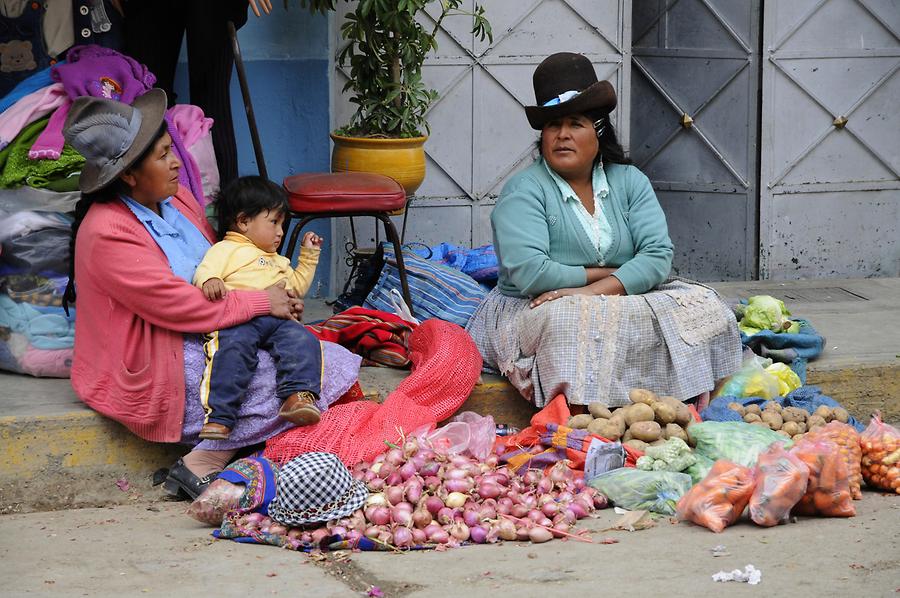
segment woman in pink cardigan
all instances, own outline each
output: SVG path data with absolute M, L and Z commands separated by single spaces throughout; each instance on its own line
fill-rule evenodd
M 93 409 L 121 423 L 143 439 L 156 442 L 179 442 L 182 437 L 185 403 L 183 334 L 206 332 L 239 324 L 261 315 L 300 319 L 302 302 L 277 285 L 264 291 L 233 291 L 223 301 L 209 302 L 200 289 L 191 284 L 194 269 L 216 238 L 195 198 L 177 182 L 180 163 L 171 151 L 171 141 L 163 120 L 166 104 L 165 92 L 155 89 L 136 99 L 133 106 L 101 98 L 86 97 L 75 100 L 65 125 L 66 140 L 87 159 L 79 181 L 82 195 L 76 207 L 72 239 L 73 268 L 65 296 L 66 304 L 74 301 L 77 287 L 76 339 L 71 379 L 76 394 Z M 194 450 L 173 465 L 164 484 L 168 492 L 195 498 L 236 451 Z

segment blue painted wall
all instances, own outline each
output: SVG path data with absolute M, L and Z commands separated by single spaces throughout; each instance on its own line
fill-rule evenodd
M 247 24 L 240 29 L 238 34 L 269 177 L 278 184 L 288 175 L 305 172 L 328 171 L 330 163 L 328 55 L 328 17 L 320 15 L 311 15 L 295 6 L 286 11 L 281 3 L 274 3 L 272 14 L 257 18 L 250 12 Z M 239 159 L 239 175 L 259 174 L 243 106 L 236 72 L 232 76 L 231 94 Z M 327 295 L 331 261 L 330 226 L 328 219 L 313 222 L 309 228 L 326 239 L 310 296 Z M 178 69 L 175 86 L 180 102 L 189 102 L 186 64 Z M 187 63 L 186 51 L 183 43 L 181 62 Z

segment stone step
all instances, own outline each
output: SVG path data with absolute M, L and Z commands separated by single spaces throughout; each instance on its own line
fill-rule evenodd
M 43 379 L 0 373 L 0 403 L 3 407 L 0 422 L 0 513 L 120 504 L 136 500 L 145 495 L 162 491 L 149 485 L 152 472 L 170 464 L 185 450 L 181 447 L 148 443 L 134 436 L 122 426 L 91 411 L 75 397 L 67 380 Z M 744 282 L 713 285 L 727 297 L 740 298 L 755 294 L 780 294 L 796 315 L 809 319 L 828 340 L 825 355 L 809 365 L 808 383 L 819 385 L 825 393 L 844 404 L 853 415 L 866 421 L 873 410 L 880 409 L 887 421 L 900 422 L 900 347 L 895 334 L 900 328 L 900 309 L 894 300 L 900 293 L 900 278 L 844 281 Z M 504 378 L 484 374 L 461 409 L 494 416 L 495 421 L 518 427 L 526 427 L 534 410 Z M 382 401 L 401 382 L 408 372 L 383 368 L 362 368 L 360 376 L 361 387 L 368 399 Z M 324 305 L 310 307 L 306 311 L 323 313 Z

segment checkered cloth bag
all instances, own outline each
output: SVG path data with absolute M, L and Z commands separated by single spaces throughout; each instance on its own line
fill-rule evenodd
M 323 522 L 348 516 L 362 506 L 368 494 L 368 490 L 362 482 L 353 479 L 349 471 L 334 454 L 322 452 L 309 452 L 294 458 L 281 468 L 277 482 L 276 495 L 269 506 L 269 513 L 272 518 L 286 525 L 294 526 L 317 522 Z

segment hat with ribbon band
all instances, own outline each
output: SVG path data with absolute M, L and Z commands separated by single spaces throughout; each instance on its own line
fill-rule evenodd
M 617 102 L 615 90 L 610 82 L 598 80 L 594 67 L 588 58 L 580 54 L 565 52 L 560 52 L 547 57 L 535 70 L 533 77 L 533 84 L 537 106 L 525 106 L 526 115 L 532 128 L 540 130 L 548 121 L 565 116 L 590 112 L 608 113 L 615 109 Z

